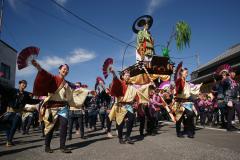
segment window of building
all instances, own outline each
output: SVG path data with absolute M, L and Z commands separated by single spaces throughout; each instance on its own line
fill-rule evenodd
M 10 66 L 3 63 L 1 63 L 1 72 L 3 72 L 3 76 L 2 77 L 6 79 L 10 80 Z

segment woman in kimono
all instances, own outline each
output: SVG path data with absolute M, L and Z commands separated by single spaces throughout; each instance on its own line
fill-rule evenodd
M 193 99 L 197 97 L 195 96 L 198 96 L 200 90 L 201 84 L 199 85 L 193 85 L 186 81 L 186 80 L 188 73 L 188 69 L 186 68 L 182 68 L 180 72 L 180 76 L 176 81 L 176 92 L 175 103 L 173 107 L 173 111 L 175 112 L 176 116 L 176 128 L 177 136 L 179 137 L 183 137 L 181 130 L 181 124 L 183 121 L 185 117 L 186 117 L 184 125 L 184 129 L 187 134 L 189 138 L 194 138 L 194 132 L 194 115 L 197 115 L 197 112 L 195 107 L 193 103 Z
M 136 93 L 133 88 L 129 83 L 128 85 L 128 81 L 130 77 L 130 73 L 126 71 L 127 72 L 124 72 L 120 80 L 115 74 L 114 70 L 111 69 L 111 73 L 113 74 L 113 79 L 110 94 L 116 98 L 115 104 L 113 106 L 109 115 L 110 122 L 111 121 L 115 119 L 117 124 L 118 135 L 120 144 L 124 144 L 125 142 L 123 139 L 123 129 L 125 120 L 123 119 L 127 118 L 127 123 L 126 128 L 127 126 L 126 139 L 127 143 L 131 144 L 135 143 L 130 139 L 130 137 L 132 130 L 135 116 L 132 105 L 134 104 L 134 100 L 136 96 Z
M 37 68 L 38 72 L 34 83 L 33 94 L 36 96 L 48 96 L 45 99 L 41 108 L 41 112 L 43 117 L 43 119 L 45 126 L 45 152 L 49 153 L 53 153 L 53 151 L 50 147 L 50 144 L 52 139 L 53 133 L 57 123 L 58 121 L 60 124 L 60 150 L 64 153 L 71 153 L 71 150 L 67 149 L 65 146 L 66 139 L 67 133 L 68 117 L 68 113 L 69 109 L 68 104 L 69 99 L 71 99 L 71 89 L 67 82 L 65 81 L 65 77 L 66 77 L 69 71 L 69 66 L 66 64 L 60 66 L 59 69 L 59 75 L 53 75 L 50 73 L 46 71 L 34 60 L 33 59 L 32 63 L 35 68 Z

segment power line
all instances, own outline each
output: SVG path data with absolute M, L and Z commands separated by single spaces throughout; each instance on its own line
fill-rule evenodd
M 84 19 L 79 16 L 66 8 L 54 0 L 49 0 L 57 6 L 64 10 L 66 12 L 70 14 L 79 20 L 83 22 L 108 37 L 125 45 L 127 46 L 125 47 L 131 47 L 136 48 L 135 46 L 131 45 L 131 43 L 126 42 L 107 32 L 101 29 L 95 25 Z M 46 15 L 54 18 L 72 26 L 74 24 L 72 24 L 64 19 L 61 18 L 55 15 L 47 13 L 46 11 L 27 2 L 23 0 L 21 2 L 26 5 L 32 8 L 37 10 L 42 13 Z M 79 26 L 81 29 L 98 37 L 106 39 L 106 37 L 104 37 L 81 26 Z M 194 56 L 189 56 L 187 57 L 170 57 L 168 58 L 177 59 L 186 59 L 196 57 Z M 157 45 L 154 47 L 159 46 L 163 46 L 161 45 Z
M 129 44 L 128 43 L 124 41 L 109 33 L 108 33 L 105 31 L 101 29 L 95 25 L 91 23 L 85 19 L 79 16 L 73 12 L 63 6 L 54 0 L 48 0 L 50 1 L 60 8 L 64 10 L 66 12 L 70 14 L 79 20 L 93 28 L 103 34 L 111 38 L 112 39 L 117 41 L 123 44 L 127 45 Z M 128 45 L 130 46 L 134 48 L 136 48 L 136 47 L 132 45 Z
M 51 14 L 47 12 L 43 9 L 36 6 L 32 4 L 27 1 L 21 0 L 20 2 L 28 7 L 37 11 L 40 13 L 45 15 L 46 16 L 53 18 L 62 22 L 71 26 L 73 26 L 79 29 L 80 28 L 84 31 L 97 37 L 100 38 L 107 40 L 110 40 L 109 37 L 106 37 L 102 35 L 100 35 L 92 31 L 81 26 L 80 25 L 76 26 L 76 24 L 74 24 L 68 21 L 53 14 Z M 118 42 L 114 41 L 112 42 L 116 42 L 116 43 Z

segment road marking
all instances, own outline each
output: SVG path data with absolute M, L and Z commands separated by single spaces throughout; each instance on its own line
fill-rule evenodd
M 227 130 L 226 129 L 222 129 L 209 127 L 205 127 L 197 125 L 195 126 L 202 129 L 204 129 L 213 130 L 227 132 Z M 174 122 L 166 121 L 159 121 L 166 124 L 176 124 Z M 237 133 L 240 134 L 240 131 L 233 131 L 233 133 Z

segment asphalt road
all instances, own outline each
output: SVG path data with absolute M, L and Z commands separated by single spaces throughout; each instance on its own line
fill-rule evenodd
M 54 149 L 54 153 L 50 154 L 44 152 L 44 141 L 40 136 L 40 131 L 36 130 L 30 132 L 30 135 L 22 135 L 17 133 L 14 140 L 16 146 L 7 148 L 5 145 L 4 133 L 0 133 L 0 160 L 45 160 L 49 159 L 54 160 L 72 160 L 70 159 L 82 160 L 153 160 L 159 159 L 164 160 L 177 160 L 181 159 L 188 160 L 240 160 L 240 133 L 236 132 L 226 132 L 225 130 L 209 129 L 199 129 L 196 131 L 196 135 L 194 139 L 184 138 L 177 138 L 175 134 L 175 126 L 171 123 L 163 123 L 163 127 L 160 128 L 159 133 L 155 136 L 146 136 L 142 141 L 138 135 L 138 127 L 134 128 L 132 135 L 133 140 L 135 141 L 135 145 L 125 144 L 119 144 L 117 137 L 110 139 L 107 138 L 105 133 L 101 130 L 94 132 L 85 133 L 89 137 L 85 140 L 78 138 L 78 135 L 74 134 L 72 140 L 67 142 L 66 146 L 72 149 L 72 154 L 67 154 L 61 153 L 59 149 L 59 140 L 58 133 L 55 133 L 55 137 L 52 142 L 52 149 Z M 112 134 L 116 134 L 114 130 Z

